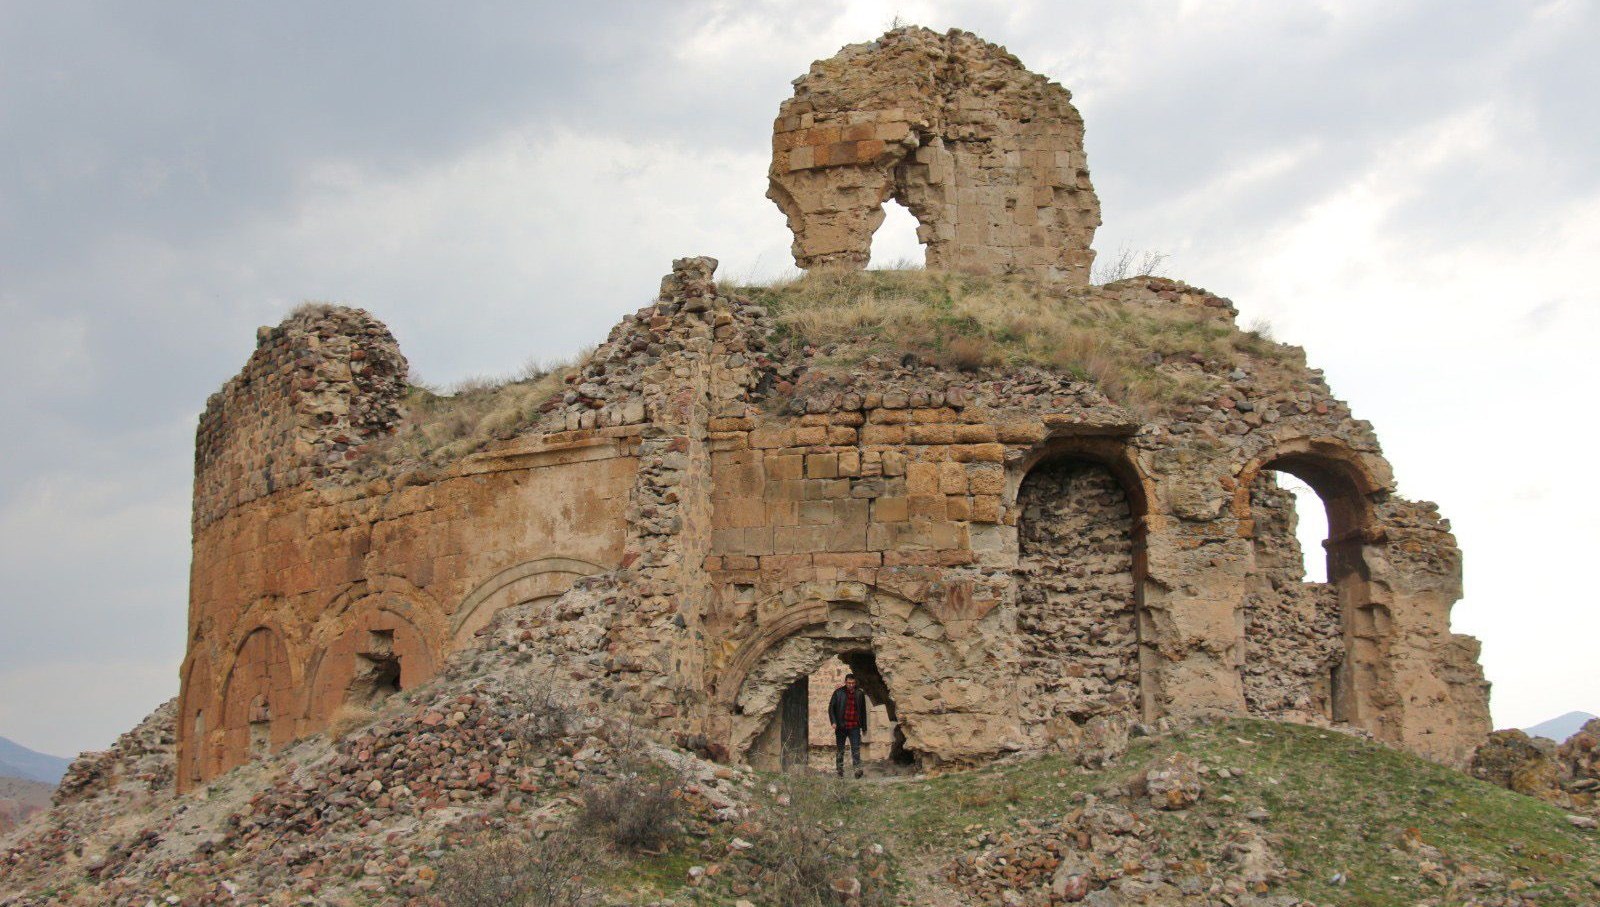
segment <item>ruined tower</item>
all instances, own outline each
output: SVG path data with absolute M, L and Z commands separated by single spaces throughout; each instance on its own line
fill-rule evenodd
M 898 200 L 916 217 L 928 268 L 983 274 L 1023 273 L 1079 285 L 1088 284 L 1094 232 L 1102 220 L 1083 149 L 1084 125 L 1065 88 L 1023 68 L 1014 55 L 969 33 L 953 30 L 944 35 L 909 26 L 891 31 L 875 42 L 848 46 L 795 81 L 795 96 L 783 103 L 775 123 L 768 195 L 782 209 L 795 236 L 793 251 L 798 267 L 866 267 L 872 235 L 884 219 L 883 203 Z

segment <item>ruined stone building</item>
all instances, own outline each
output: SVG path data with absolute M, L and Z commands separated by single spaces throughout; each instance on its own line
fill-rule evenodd
M 1082 150 L 1083 126 L 1065 91 L 973 35 L 902 28 L 815 65 L 779 110 L 768 193 L 787 216 L 802 268 L 861 269 L 885 201 L 899 199 L 918 217 L 930 272 L 965 272 L 1024 291 L 1045 317 L 1164 328 L 1117 366 L 1176 391 L 1147 399 L 1083 369 L 947 363 L 799 343 L 757 294 L 719 288 L 711 258 L 676 261 L 654 304 L 631 315 L 527 413 L 472 450 L 397 459 L 392 445 L 423 412 L 394 337 L 365 311 L 310 306 L 260 334 L 251 359 L 208 403 L 197 436 L 189 638 L 179 708 L 180 786 L 190 786 L 326 727 L 339 714 L 421 685 L 506 608 L 522 609 L 526 656 L 549 661 L 551 678 L 663 735 L 727 760 L 778 766 L 808 737 L 805 677 L 842 660 L 894 722 L 893 756 L 931 766 L 1088 741 L 1161 716 L 1238 714 L 1356 726 L 1395 746 L 1460 765 L 1490 727 L 1476 641 L 1450 633 L 1449 610 L 1460 594 L 1461 554 L 1434 506 L 1400 499 L 1370 424 L 1356 419 L 1297 351 L 1239 331 L 1229 300 L 1171 280 L 1138 277 L 1093 287 L 1087 279 L 1099 211 Z M 1328 583 L 1304 583 L 1292 501 L 1276 474 L 1306 481 L 1326 505 Z M 1027 333 L 984 342 L 1027 344 Z

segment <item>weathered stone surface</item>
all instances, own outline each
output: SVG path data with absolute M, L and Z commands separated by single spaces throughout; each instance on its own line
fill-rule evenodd
M 866 267 L 872 235 L 885 217 L 881 206 L 892 197 L 917 216 L 928 268 L 991 274 L 1023 272 L 1076 284 L 1087 284 L 1093 256 L 1090 246 L 1101 216 L 1083 152 L 1083 123 L 1064 88 L 1027 70 L 1007 51 L 958 29 L 942 35 L 921 27 L 893 29 L 875 42 L 849 46 L 796 80 L 795 96 L 783 104 L 775 124 L 768 196 L 782 209 L 795 236 L 794 253 L 799 267 Z
M 1151 805 L 1159 809 L 1170 810 L 1188 809 L 1201 799 L 1205 790 L 1205 785 L 1201 777 L 1202 766 L 1193 758 L 1181 753 L 1177 753 L 1150 767 L 1144 774 L 1145 789 Z

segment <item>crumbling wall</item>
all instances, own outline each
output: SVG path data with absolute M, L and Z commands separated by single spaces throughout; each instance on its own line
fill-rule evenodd
M 193 523 L 197 530 L 235 507 L 279 490 L 344 470 L 367 442 L 390 433 L 398 422 L 408 366 L 388 328 L 361 309 L 308 304 L 276 327 L 261 327 L 257 333 L 257 347 L 242 371 L 208 399 L 196 433 Z
M 1144 358 L 1190 390 L 1136 412 L 1081 376 L 1030 367 L 953 372 L 910 358 L 790 345 L 758 304 L 717 287 L 710 258 L 676 261 L 657 301 L 629 317 L 543 408 L 541 423 L 454 463 L 328 483 L 297 466 L 298 483 L 209 513 L 220 499 L 198 495 L 189 648 L 178 727 L 182 785 L 250 757 L 252 708 L 271 705 L 266 744 L 323 729 L 340 705 L 414 685 L 504 606 L 543 600 L 553 623 L 530 633 L 528 647 L 559 646 L 561 670 L 583 677 L 600 702 L 658 733 L 722 758 L 739 759 L 755 743 L 786 685 L 831 657 L 872 657 L 893 697 L 909 749 L 926 763 L 979 761 L 1016 749 L 1098 735 L 1096 721 L 1261 710 L 1281 715 L 1315 698 L 1315 669 L 1330 620 L 1321 598 L 1303 620 L 1273 579 L 1298 560 L 1282 497 L 1248 493 L 1264 469 L 1298 469 L 1336 492 L 1340 600 L 1348 610 L 1347 720 L 1396 743 L 1451 762 L 1486 711 L 1471 641 L 1448 633 L 1448 606 L 1459 593 L 1459 555 L 1436 513 L 1396 500 L 1374 436 L 1297 357 L 1229 334 L 1234 311 L 1224 299 L 1159 278 L 1047 291 L 1061 306 L 1142 308 L 1222 337 L 1204 351 Z M 848 604 L 871 615 L 864 638 L 832 633 L 828 614 Z M 261 413 L 291 411 L 263 399 Z
M 862 268 L 868 263 L 872 235 L 884 219 L 883 202 L 898 199 L 917 217 L 928 268 L 990 274 L 1021 272 L 1081 285 L 1089 282 L 1093 234 L 1101 218 L 1083 150 L 1083 123 L 1064 88 L 1024 69 L 1013 55 L 964 31 L 941 34 L 910 26 L 891 31 L 875 42 L 848 46 L 795 81 L 795 96 L 783 104 L 775 124 L 768 196 L 782 209 L 794 234 L 793 252 L 800 268 L 831 266 Z
M 1328 720 L 1333 718 L 1335 678 L 1343 660 L 1344 638 L 1338 591 L 1332 583 L 1305 582 L 1304 557 L 1296 534 L 1297 518 L 1295 496 L 1278 484 L 1272 471 L 1263 471 L 1249 489 L 1254 531 L 1254 581 L 1244 605 L 1244 639 L 1242 671 L 1245 701 L 1251 714 L 1283 720 Z
M 1047 740 L 1072 736 L 1067 723 L 1081 725 L 1096 717 L 1139 718 L 1140 708 L 1132 513 L 1127 494 L 1109 470 L 1095 463 L 1061 458 L 1034 468 L 1023 481 L 1017 497 L 1019 546 L 1017 623 L 1021 674 L 1019 700 L 1024 724 L 1043 727 Z

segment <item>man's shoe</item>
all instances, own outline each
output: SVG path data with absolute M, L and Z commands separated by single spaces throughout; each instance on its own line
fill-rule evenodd
M 854 777 L 858 779 L 862 778 L 864 773 L 862 768 L 858 767 L 854 769 Z

